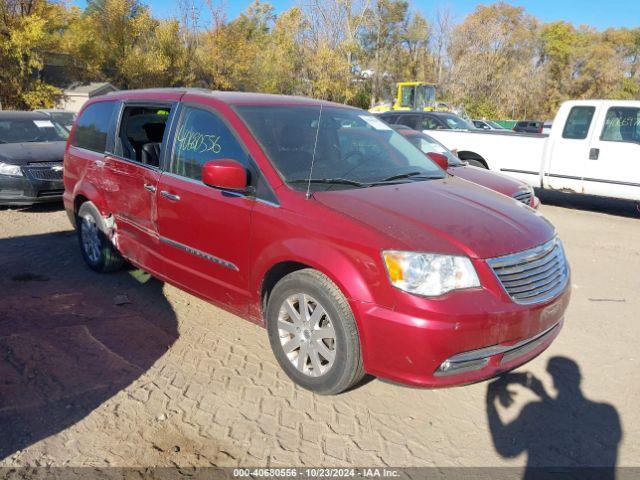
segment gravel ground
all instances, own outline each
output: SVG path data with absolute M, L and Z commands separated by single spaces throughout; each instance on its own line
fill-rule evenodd
M 543 205 L 541 212 L 555 224 L 563 240 L 572 267 L 573 295 L 562 334 L 548 350 L 501 383 L 483 383 L 455 389 L 427 390 L 406 388 L 373 379 L 355 390 L 336 397 L 319 397 L 293 386 L 275 364 L 264 330 L 134 270 L 107 275 L 94 274 L 83 265 L 75 238 L 65 214 L 58 206 L 0 210 L 0 466 L 205 466 L 359 465 L 364 466 L 508 466 L 565 465 L 640 466 L 640 395 L 638 339 L 640 335 L 640 222 L 634 209 L 597 212 Z

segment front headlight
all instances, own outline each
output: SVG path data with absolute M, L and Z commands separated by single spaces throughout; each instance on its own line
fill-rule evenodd
M 479 287 L 480 283 L 476 272 L 469 258 L 460 256 L 454 256 L 435 254 L 399 251 L 382 251 L 383 257 L 391 283 L 397 288 L 413 294 L 428 296 L 437 296 L 453 290 Z
M 22 172 L 20 167 L 16 165 L 12 165 L 0 162 L 0 175 L 17 176 L 23 176 Z

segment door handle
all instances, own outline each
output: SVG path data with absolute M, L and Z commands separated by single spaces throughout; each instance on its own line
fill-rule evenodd
M 599 156 L 599 152 L 600 152 L 599 148 L 591 148 L 589 154 L 589 159 L 592 160 L 598 160 Z
M 157 189 L 156 188 L 154 185 L 148 184 L 144 184 L 144 188 L 150 192 L 153 193 L 155 193 Z
M 173 194 L 167 191 L 161 191 L 160 194 L 163 197 L 168 199 L 172 201 L 178 201 L 180 200 L 180 196 L 176 194 Z

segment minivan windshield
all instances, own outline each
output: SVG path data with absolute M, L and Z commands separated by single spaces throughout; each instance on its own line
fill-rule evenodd
M 58 123 L 47 118 L 21 118 L 19 119 L 0 119 L 0 143 L 17 143 L 66 141 L 69 134 L 68 130 Z
M 356 188 L 390 182 L 396 183 L 446 177 L 446 173 L 408 141 L 383 122 L 367 112 L 355 109 L 323 106 L 321 111 L 319 106 L 296 105 L 278 106 L 245 106 L 234 108 L 245 122 L 285 181 L 295 188 L 306 189 L 306 180 L 312 175 L 312 190 L 324 190 L 332 188 Z M 311 174 L 312 158 L 313 170 Z

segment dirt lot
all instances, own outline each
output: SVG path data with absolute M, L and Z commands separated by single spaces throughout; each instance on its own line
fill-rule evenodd
M 541 211 L 558 227 L 573 269 L 573 297 L 562 333 L 549 350 L 517 372 L 531 375 L 511 376 L 512 385 L 482 383 L 462 388 L 431 391 L 406 388 L 374 380 L 346 394 L 331 398 L 316 396 L 293 386 L 276 365 L 263 330 L 135 270 L 108 275 L 95 275 L 82 264 L 75 236 L 63 211 L 53 207 L 0 211 L 0 466 L 41 465 L 72 466 L 237 465 L 483 466 L 566 465 L 640 466 L 640 352 L 640 219 L 611 214 L 544 206 Z

